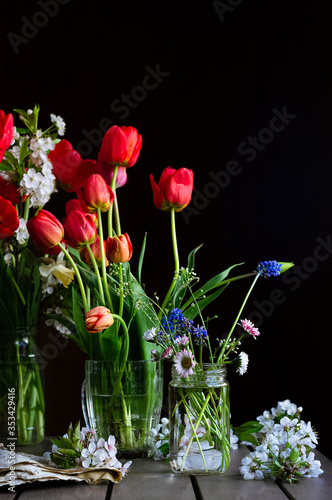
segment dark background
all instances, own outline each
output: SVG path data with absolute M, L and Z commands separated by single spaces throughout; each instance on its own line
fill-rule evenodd
M 147 230 L 148 240 L 144 271 L 145 287 L 150 294 L 157 290 L 160 297 L 168 289 L 173 269 L 169 215 L 154 208 L 149 180 L 150 172 L 158 179 L 165 166 L 192 168 L 195 175 L 195 189 L 190 211 L 177 214 L 177 224 L 181 264 L 186 266 L 186 257 L 190 250 L 204 242 L 196 260 L 196 271 L 203 282 L 233 263 L 244 262 L 243 272 L 251 272 L 260 260 L 294 261 L 296 267 L 284 277 L 260 280 L 242 316 L 251 318 L 261 330 L 261 336 L 255 341 L 248 339 L 244 347 L 250 358 L 248 372 L 241 377 L 230 367 L 232 424 L 238 425 L 259 415 L 286 398 L 303 407 L 303 419 L 312 422 L 320 434 L 319 449 L 330 457 L 331 355 L 331 327 L 330 323 L 332 262 L 330 189 L 331 183 L 331 7 L 324 1 L 269 1 L 231 0 L 217 3 L 212 1 L 152 2 L 100 2 L 85 4 L 76 0 L 48 1 L 11 2 L 1 20 L 1 56 L 0 107 L 7 113 L 16 107 L 27 109 L 37 103 L 41 105 L 40 124 L 43 129 L 49 126 L 49 113 L 61 115 L 67 123 L 66 139 L 87 158 L 97 158 L 102 134 L 111 124 L 135 126 L 143 137 L 143 147 L 137 164 L 128 171 L 128 183 L 118 193 L 121 212 L 122 230 L 130 234 L 135 249 L 131 266 L 135 269 L 143 234 Z M 48 360 L 46 371 L 47 405 L 47 434 L 64 434 L 70 421 L 81 419 L 80 386 L 84 377 L 84 354 L 41 324 L 39 342 Z M 229 329 L 250 283 L 242 281 L 229 288 L 208 312 L 220 316 L 211 324 L 210 337 L 219 337 Z M 45 208 L 62 218 L 68 194 L 60 191 Z M 270 120 L 279 113 L 284 113 L 284 124 L 279 120 Z M 259 139 L 251 153 L 247 143 Z M 157 69 L 159 77 L 146 76 Z M 282 130 L 270 132 L 274 125 Z

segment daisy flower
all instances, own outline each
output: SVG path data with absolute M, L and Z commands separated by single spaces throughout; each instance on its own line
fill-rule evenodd
M 177 372 L 180 376 L 185 377 L 187 378 L 189 375 L 193 375 L 193 368 L 195 367 L 196 363 L 194 359 L 193 355 L 191 351 L 186 349 L 184 349 L 179 352 L 176 355 L 174 359 L 175 368 Z
M 240 323 L 239 323 L 245 331 L 255 339 L 260 335 L 258 328 L 254 327 L 254 325 L 250 320 L 244 319 L 245 320 L 240 320 Z

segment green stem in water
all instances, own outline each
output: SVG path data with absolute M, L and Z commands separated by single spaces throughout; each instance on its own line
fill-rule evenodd
M 226 348 L 226 346 L 236 326 L 242 312 L 249 297 L 251 292 L 255 286 L 256 282 L 260 275 L 260 273 L 257 273 L 248 291 L 240 309 L 233 324 L 229 333 L 224 343 L 220 353 L 216 362 L 218 365 L 218 363 L 222 363 L 222 358 Z
M 129 352 L 129 335 L 126 323 L 125 322 L 122 317 L 116 314 L 113 314 L 113 318 L 118 320 L 121 324 L 123 328 L 125 335 L 125 351 L 124 359 L 120 361 L 123 363 L 124 363 L 127 361 Z
M 180 267 L 177 240 L 175 220 L 175 211 L 173 207 L 171 210 L 171 228 L 172 238 L 173 250 L 175 269 L 173 279 L 169 289 L 165 297 L 160 310 L 158 314 L 158 318 L 161 318 L 163 311 L 167 304 L 176 284 Z
M 60 243 L 58 243 L 59 248 L 62 250 L 71 264 L 73 268 L 77 278 L 82 298 L 83 302 L 83 305 L 85 312 L 88 312 L 89 308 L 84 286 L 81 276 L 77 267 L 73 259 L 70 254 L 64 246 Z

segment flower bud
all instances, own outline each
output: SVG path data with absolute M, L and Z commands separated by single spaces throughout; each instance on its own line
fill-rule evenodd
M 117 165 L 123 167 L 132 167 L 136 162 L 140 152 L 142 144 L 142 137 L 135 128 L 123 126 L 119 127 L 114 125 L 105 134 L 102 142 L 98 159 L 106 162 L 113 166 Z
M 108 237 L 106 241 L 106 253 L 108 260 L 112 263 L 124 263 L 129 261 L 132 255 L 132 245 L 128 234 L 126 233 L 119 236 L 112 237 Z
M 34 242 L 37 246 L 46 249 L 51 248 L 57 245 L 63 239 L 64 235 L 64 229 L 62 225 L 54 215 L 47 211 L 42 209 L 27 222 L 27 227 L 28 231 Z
M 107 212 L 114 200 L 114 194 L 110 187 L 106 183 L 102 176 L 98 174 L 93 174 L 88 177 L 85 183 L 83 189 L 83 193 L 81 190 L 77 191 L 77 194 L 83 210 L 87 209 L 91 213 L 95 212 L 97 208 L 103 212 Z
M 113 324 L 114 320 L 110 310 L 102 306 L 97 306 L 92 309 L 85 314 L 85 326 L 86 330 L 90 333 L 97 333 L 107 328 Z
M 94 242 L 97 236 L 97 230 L 92 218 L 90 214 L 85 214 L 78 210 L 72 210 L 66 219 L 65 230 L 65 239 L 68 244 L 74 248 L 80 248 L 85 246 Z
M 168 166 L 162 173 L 158 185 L 155 182 L 152 173 L 150 176 L 150 180 L 153 192 L 154 203 L 157 208 L 164 211 L 169 211 L 173 208 L 177 213 L 188 205 L 191 199 L 193 188 L 193 182 L 194 174 L 190 169 L 182 168 L 176 170 Z

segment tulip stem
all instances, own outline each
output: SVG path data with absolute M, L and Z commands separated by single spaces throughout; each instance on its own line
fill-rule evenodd
M 87 244 L 86 246 L 91 259 L 97 280 L 98 284 L 98 286 L 102 301 L 105 302 L 104 293 L 103 287 L 100 275 L 98 266 L 95 258 L 91 249 L 90 244 Z
M 125 355 L 123 360 L 122 361 L 122 362 L 126 362 L 128 358 L 129 350 L 129 335 L 126 323 L 125 322 L 122 317 L 116 314 L 112 314 L 113 318 L 118 320 L 122 325 L 125 335 Z
M 113 237 L 113 206 L 114 202 L 113 202 L 108 211 L 108 235 L 109 237 Z M 110 186 L 113 192 L 114 196 L 115 196 L 116 192 L 116 180 L 118 169 L 118 164 L 114 167 L 112 180 L 111 182 L 111 186 Z
M 71 264 L 73 268 L 77 278 L 82 298 L 83 302 L 83 306 L 86 313 L 87 311 L 88 313 L 89 307 L 85 291 L 83 282 L 81 276 L 77 267 L 73 259 L 70 254 L 64 246 L 59 241 L 58 245 L 59 247 L 64 253 Z
M 158 314 L 158 319 L 162 316 L 164 308 L 167 306 L 170 297 L 176 284 L 180 267 L 178 250 L 176 230 L 175 217 L 175 211 L 173 207 L 171 209 L 171 228 L 172 238 L 173 250 L 175 269 L 173 279 L 169 289 L 165 297 L 160 310 Z
M 121 233 L 120 215 L 119 212 L 118 201 L 117 197 L 116 190 L 114 190 L 114 197 L 115 214 L 115 219 L 116 233 L 118 237 L 119 235 L 120 237 Z
M 108 286 L 107 280 L 106 269 L 105 256 L 104 245 L 103 228 L 102 221 L 101 212 L 100 208 L 97 208 L 98 222 L 98 228 L 100 244 L 101 264 L 102 274 L 104 289 L 108 305 L 112 313 L 114 311 L 112 302 Z

